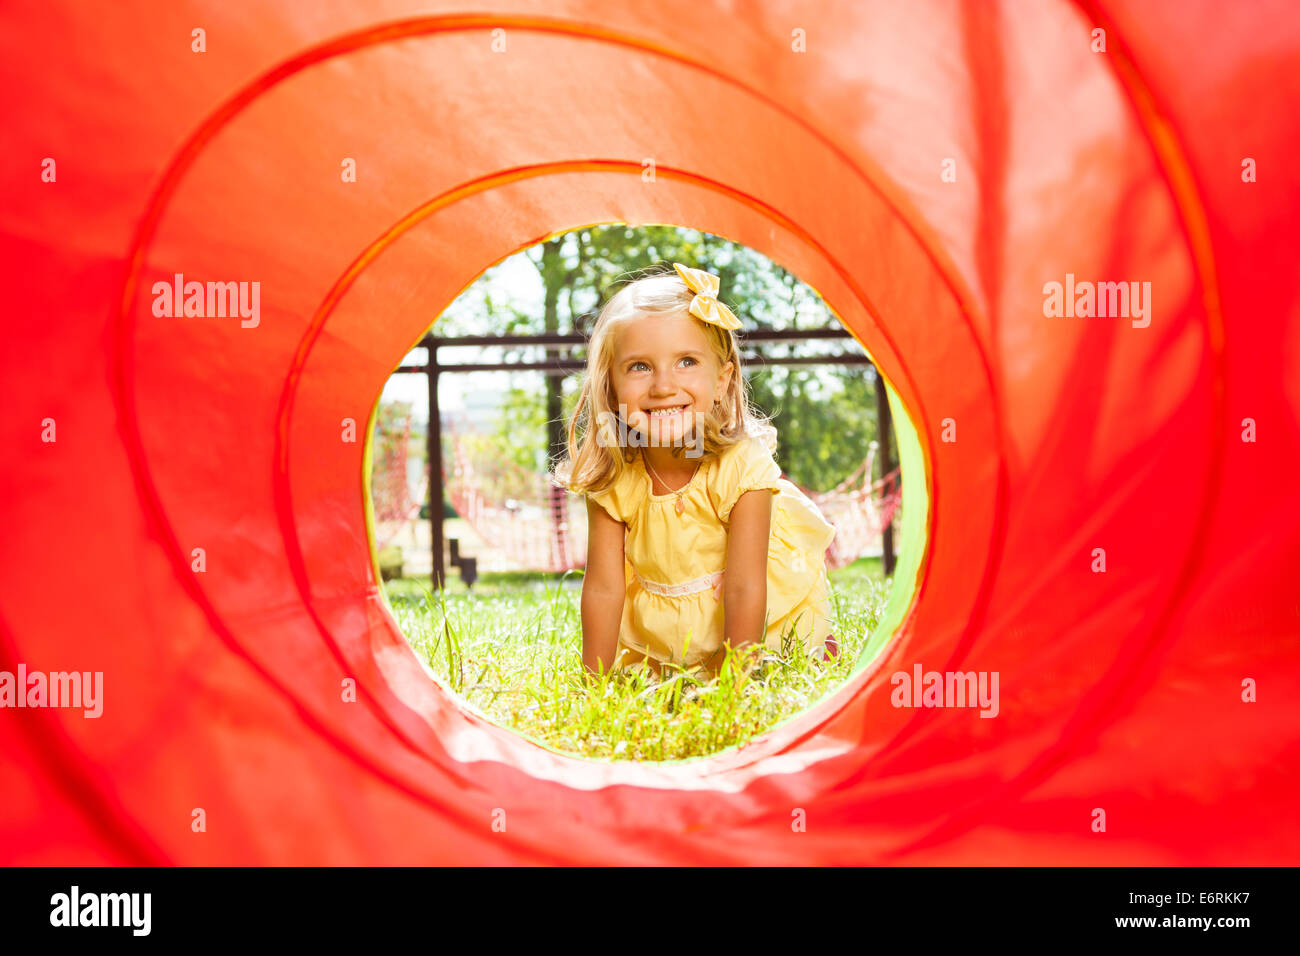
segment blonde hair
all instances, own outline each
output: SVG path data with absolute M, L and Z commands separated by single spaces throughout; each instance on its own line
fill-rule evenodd
M 645 274 L 624 285 L 607 301 L 596 319 L 588 345 L 587 369 L 574 413 L 567 426 L 567 456 L 555 463 L 551 480 L 575 493 L 598 492 L 616 481 L 638 452 L 635 446 L 622 446 L 620 455 L 613 451 L 619 446 L 598 440 L 598 429 L 593 425 L 614 420 L 626 425 L 613 410 L 616 404 L 611 373 L 615 332 L 620 325 L 646 314 L 686 314 L 695 294 L 670 266 L 667 270 Z M 718 405 L 701 415 L 697 426 L 705 455 L 715 454 L 743 440 L 756 437 L 773 453 L 776 448 L 776 430 L 762 413 L 750 405 L 735 333 L 690 316 L 704 332 L 720 369 L 729 361 L 734 364 L 730 382 Z M 673 447 L 673 455 L 683 454 L 686 445 Z M 627 427 L 619 427 L 617 434 L 627 435 Z

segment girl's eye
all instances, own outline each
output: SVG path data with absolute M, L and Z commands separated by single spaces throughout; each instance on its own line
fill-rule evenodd
M 628 367 L 628 371 L 635 371 L 641 368 L 648 368 L 647 363 L 637 361 L 632 363 Z M 689 365 L 694 365 L 698 364 L 698 361 L 692 357 L 687 356 L 680 361 L 683 363 L 689 363 Z

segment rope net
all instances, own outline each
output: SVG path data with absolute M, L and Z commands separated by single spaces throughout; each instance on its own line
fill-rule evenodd
M 901 487 L 897 467 L 875 482 L 871 482 L 875 453 L 874 447 L 854 472 L 828 492 L 814 492 L 798 486 L 818 507 L 827 521 L 835 527 L 836 533 L 826 554 L 827 567 L 832 570 L 847 566 L 865 555 L 877 553 L 884 529 L 890 525 L 901 503 Z
M 480 570 L 508 570 L 562 571 L 585 566 L 586 520 L 585 508 L 570 508 L 570 497 L 562 488 L 554 487 L 543 473 L 526 469 L 501 455 L 486 436 L 451 431 L 451 475 L 444 466 L 445 491 L 458 514 L 481 540 L 481 548 L 468 552 L 479 558 Z
M 412 418 L 409 406 L 388 410 L 394 406 L 381 406 L 380 416 L 376 424 L 372 450 L 371 494 L 373 506 L 376 549 L 381 550 L 390 545 L 418 514 L 428 495 L 428 467 L 424 467 L 418 490 L 413 495 L 408 475 Z

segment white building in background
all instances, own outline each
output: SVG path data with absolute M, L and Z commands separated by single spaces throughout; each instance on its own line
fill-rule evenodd
M 510 376 L 499 373 L 467 373 L 462 375 L 448 374 L 442 377 L 439 390 L 440 420 L 444 437 L 454 433 L 489 434 L 495 431 L 505 389 L 509 387 Z M 408 450 L 407 477 L 412 496 L 421 496 L 424 477 L 428 418 L 427 384 L 424 376 L 410 374 L 391 377 L 382 397 L 382 401 L 405 401 L 412 405 L 411 435 Z
M 499 389 L 478 389 L 461 393 L 463 408 L 455 413 L 442 415 L 444 428 L 462 429 L 467 422 L 469 431 L 480 434 L 494 431 L 502 402 L 503 394 Z

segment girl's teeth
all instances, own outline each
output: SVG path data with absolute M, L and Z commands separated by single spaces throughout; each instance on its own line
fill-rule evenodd
M 672 409 L 651 410 L 650 415 L 652 417 L 663 417 L 681 412 L 685 406 Z

